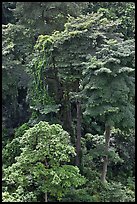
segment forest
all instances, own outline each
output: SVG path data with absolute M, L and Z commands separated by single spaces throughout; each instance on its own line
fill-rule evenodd
M 135 202 L 135 2 L 2 2 L 2 202 Z

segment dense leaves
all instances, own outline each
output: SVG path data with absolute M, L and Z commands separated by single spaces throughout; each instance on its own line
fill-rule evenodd
M 57 195 L 59 200 L 65 192 L 72 186 L 78 186 L 85 183 L 85 179 L 79 173 L 79 168 L 69 165 L 65 165 L 66 162 L 70 162 L 70 156 L 75 155 L 74 147 L 70 146 L 69 136 L 67 132 L 62 129 L 60 125 L 50 125 L 46 122 L 41 122 L 37 124 L 33 127 L 27 130 L 24 135 L 20 139 L 19 145 L 21 143 L 21 152 L 19 156 L 16 155 L 14 163 L 3 171 L 5 175 L 4 180 L 10 188 L 11 185 L 13 185 L 15 189 L 15 199 L 17 195 L 18 188 L 29 188 L 33 181 L 33 186 L 38 185 L 39 190 L 41 193 L 47 192 L 52 194 L 50 195 Z M 3 194 L 5 195 L 4 200 L 7 195 L 9 200 L 8 194 Z M 23 196 L 21 201 L 25 201 Z
M 2 172 L 2 202 L 127 202 L 135 202 L 135 95 L 135 42 L 134 38 L 135 30 L 135 4 L 131 2 L 2 2 L 2 147 L 2 157 L 3 161 Z
M 89 62 L 85 63 L 85 68 L 83 71 L 84 80 L 81 83 L 82 95 L 85 100 L 86 104 L 84 115 L 88 115 L 97 116 L 102 120 L 107 122 L 120 128 L 130 128 L 134 127 L 135 122 L 134 121 L 134 106 L 132 102 L 134 95 L 134 80 L 135 82 L 134 73 L 134 40 L 130 40 L 122 42 L 109 41 L 107 40 L 106 44 L 101 46 L 97 52 L 96 57 L 89 56 L 88 59 Z M 110 83 L 108 88 L 107 83 Z

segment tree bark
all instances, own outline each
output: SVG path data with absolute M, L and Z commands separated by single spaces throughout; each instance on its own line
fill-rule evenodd
M 67 120 L 68 122 L 67 127 L 70 134 L 71 132 L 72 121 L 71 108 L 71 104 L 69 100 L 68 100 L 67 113 Z
M 106 183 L 107 168 L 108 166 L 108 157 L 109 145 L 110 141 L 111 129 L 109 125 L 105 125 L 105 152 L 106 154 L 104 158 L 103 165 L 102 173 L 101 178 L 102 183 Z
M 76 105 L 77 107 L 77 131 L 76 146 L 76 166 L 79 166 L 80 164 L 80 160 L 81 146 L 81 104 L 78 100 Z

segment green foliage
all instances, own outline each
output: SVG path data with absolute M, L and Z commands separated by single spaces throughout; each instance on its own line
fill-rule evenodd
M 49 169 L 46 173 L 46 180 L 48 180 L 48 184 L 43 185 L 42 189 L 41 189 L 44 193 L 46 188 L 47 190 L 48 188 L 48 192 L 53 196 L 57 196 L 58 200 L 61 200 L 62 196 L 63 196 L 68 192 L 70 188 L 75 187 L 77 187 L 85 183 L 85 179 L 84 177 L 80 175 L 78 167 L 75 167 L 71 165 L 64 165 L 60 167 L 56 167 L 51 170 Z
M 38 188 L 40 193 L 48 192 L 52 195 L 56 195 L 60 199 L 65 192 L 72 186 L 76 186 L 76 187 L 85 183 L 85 178 L 79 174 L 79 169 L 71 165 L 62 165 L 66 162 L 70 162 L 70 156 L 75 154 L 75 149 L 71 145 L 69 140 L 70 140 L 69 134 L 63 130 L 61 126 L 57 124 L 50 125 L 46 122 L 41 121 L 33 127 L 27 130 L 24 135 L 20 139 L 20 144 L 23 145 L 21 154 L 15 158 L 16 162 L 4 170 L 4 179 L 9 187 L 14 184 L 16 192 L 20 185 L 25 189 L 30 187 L 33 182 Z
M 39 111 L 42 114 L 47 114 L 51 112 L 58 112 L 58 104 L 57 106 L 53 97 L 49 95 L 47 88 L 47 84 L 45 82 L 44 76 L 45 77 L 43 72 L 44 72 L 43 65 L 44 67 L 44 62 L 40 61 L 39 62 L 39 57 L 35 57 L 35 61 L 33 60 L 32 64 L 31 62 L 32 69 L 31 73 L 30 73 L 33 78 L 33 79 L 30 85 L 29 86 L 28 93 L 27 98 L 28 96 L 28 101 L 30 105 L 30 108 L 33 110 Z
M 3 110 L 3 115 L 4 123 L 6 127 L 10 127 L 14 126 L 15 122 L 17 125 L 19 121 L 20 120 L 16 118 L 20 116 L 20 111 L 21 111 L 18 100 L 18 90 L 21 88 L 26 88 L 29 80 L 29 76 L 27 74 L 25 70 L 27 68 L 25 67 L 26 59 L 27 55 L 31 52 L 33 44 L 32 45 L 33 40 L 30 38 L 32 37 L 29 32 L 29 30 L 25 28 L 21 25 L 15 25 L 10 23 L 6 25 L 2 25 L 2 88 Z
M 3 147 L 2 151 L 3 157 L 2 196 L 3 202 L 44 202 L 45 192 L 48 197 L 48 202 L 56 201 L 65 202 L 135 202 L 135 167 L 135 135 L 134 131 L 135 79 L 135 50 L 134 43 L 135 21 L 135 4 L 130 2 L 19 2 L 2 2 L 2 52 L 2 97 L 3 101 L 2 108 L 2 140 Z M 77 100 L 82 104 L 81 145 L 81 157 L 80 170 L 72 165 L 76 154 L 73 146 L 76 141 L 77 130 L 76 125 L 78 121 L 76 110 Z M 106 122 L 115 127 L 111 130 L 110 145 L 107 155 L 109 159 L 107 173 L 108 181 L 104 186 L 100 179 L 103 158 L 106 154 L 105 149 L 104 126 Z
M 109 156 L 110 162 L 110 168 L 113 168 L 113 175 L 116 175 L 114 176 L 121 174 L 125 172 L 128 173 L 124 176 L 124 174 L 123 175 L 126 180 L 126 178 L 130 175 L 129 173 L 134 172 L 134 161 L 135 163 L 134 153 L 135 149 L 134 148 L 135 138 L 133 129 L 127 132 L 124 132 L 119 129 L 115 129 L 113 128 L 112 130 L 112 134 L 110 140 Z M 103 157 L 105 138 L 104 140 L 104 135 L 93 135 L 89 133 L 87 133 L 84 138 L 84 142 L 86 147 L 86 151 L 84 151 L 84 157 L 83 159 L 85 164 L 89 162 L 85 159 L 86 154 L 88 153 L 87 159 L 93 160 L 94 157 L 96 159 L 94 160 L 95 162 L 97 158 L 101 158 L 102 155 Z M 100 160 L 97 160 L 97 162 L 100 162 Z M 116 170 L 119 169 L 119 171 Z M 113 177 L 113 176 L 111 177 L 112 179 Z M 120 177 L 117 178 L 120 179 Z M 110 176 L 109 172 L 108 173 Z M 118 165 L 117 163 L 118 161 Z
M 28 130 L 23 136 L 20 142 L 26 145 L 26 147 L 22 153 L 22 157 L 30 157 L 30 155 L 34 163 L 35 162 L 39 160 L 44 160 L 47 155 L 47 159 L 50 159 L 49 164 L 50 165 L 58 165 L 63 161 L 69 161 L 69 155 L 72 154 L 76 155 L 75 154 L 74 148 L 70 146 L 69 137 L 70 139 L 70 137 L 67 132 L 66 132 L 62 129 L 60 125 L 49 125 L 47 122 L 41 121 L 33 127 Z M 29 150 L 33 154 L 29 154 Z M 28 154 L 25 156 L 26 152 L 28 152 Z M 34 153 L 35 157 L 32 157 Z M 26 158 L 27 161 L 29 161 L 29 158 L 28 159 Z
M 2 153 L 3 158 L 3 162 L 5 166 L 9 166 L 13 164 L 15 161 L 15 157 L 20 155 L 21 151 L 21 148 L 23 144 L 21 146 L 20 141 L 21 139 L 27 129 L 29 129 L 29 125 L 28 127 L 27 123 L 24 124 L 15 130 L 15 132 L 14 139 L 12 141 L 8 141 L 5 147 L 3 148 Z
M 35 32 L 35 35 L 48 33 L 49 34 L 56 30 L 63 30 L 65 22 L 67 21 L 67 16 L 70 15 L 75 17 L 79 15 L 83 6 L 86 6 L 86 2 L 28 2 L 27 4 L 24 2 L 17 2 L 15 11 L 14 11 L 16 18 L 18 18 L 21 24 L 25 25 L 27 27 L 31 28 L 32 31 Z
M 81 80 L 81 89 L 82 89 L 81 93 L 85 103 L 86 101 L 86 105 L 84 115 L 91 115 L 95 117 L 99 116 L 100 120 L 109 122 L 112 126 L 121 127 L 125 128 L 130 127 L 128 128 L 134 127 L 134 106 L 132 102 L 132 98 L 134 97 L 134 40 L 129 40 L 121 42 L 113 43 L 107 40 L 105 44 L 98 49 L 96 57 L 89 56 L 88 61 L 85 65 L 85 69 L 83 69 L 83 80 Z M 109 82 L 109 88 L 107 85 Z
M 86 199 L 87 197 L 87 202 L 134 202 L 135 196 L 134 192 L 135 192 L 134 188 L 135 184 L 132 180 L 124 178 L 122 179 L 122 175 L 119 171 L 120 179 L 121 177 L 121 182 L 117 181 L 113 182 L 114 177 L 113 176 L 112 181 L 108 182 L 107 183 L 106 185 L 102 185 L 98 172 L 95 170 L 93 170 L 93 165 L 95 169 L 97 169 L 97 165 L 95 168 L 94 162 L 91 162 L 91 158 L 88 156 L 90 160 L 85 162 L 84 175 L 88 180 L 86 187 L 87 188 L 81 189 L 80 190 L 80 191 L 84 191 L 86 195 L 86 198 L 84 196 L 82 197 L 84 202 Z M 75 194 L 76 200 L 74 200 L 75 203 L 77 199 L 78 200 L 80 200 L 80 198 L 77 193 L 77 191 L 75 191 Z M 126 181 L 123 184 L 123 179 Z M 109 171 L 111 171 L 110 169 L 109 167 Z M 71 197 L 71 193 L 69 196 Z M 85 155 L 84 158 L 85 160 Z
M 125 39 L 133 38 L 135 33 L 135 3 L 133 2 L 89 2 L 89 4 L 83 9 L 84 11 L 84 13 L 90 13 L 100 11 L 98 12 L 103 12 L 105 17 L 108 19 L 114 20 L 118 19 L 122 22 L 121 23 L 118 28 L 123 34 Z
M 92 193 L 92 190 L 90 189 L 94 188 L 94 192 L 96 188 L 95 184 L 94 186 L 88 186 L 87 188 L 75 190 L 76 189 L 72 189 L 66 196 L 63 200 L 63 201 L 70 202 L 77 202 L 79 199 L 79 202 L 133 202 L 135 201 L 134 196 L 135 198 L 134 191 L 130 190 L 128 187 L 123 185 L 119 182 L 110 182 L 105 187 L 100 184 L 101 188 L 100 191 Z M 99 183 L 96 184 L 99 185 Z
M 37 201 L 36 196 L 33 192 L 25 192 L 24 189 L 20 186 L 19 186 L 15 193 L 10 194 L 10 193 L 5 191 L 5 192 L 2 193 L 2 201 L 5 202 L 35 202 Z
M 28 128 L 29 130 L 29 127 L 27 123 L 25 123 L 19 127 L 15 129 L 15 138 L 22 137 L 25 133 Z
M 31 87 L 34 96 L 34 90 L 36 91 L 38 88 L 43 90 L 42 94 L 38 94 L 41 100 L 46 94 L 44 91 L 48 81 L 49 76 L 48 72 L 53 72 L 54 79 L 62 84 L 63 84 L 64 92 L 68 92 L 69 98 L 77 98 L 77 93 L 79 89 L 79 82 L 82 75 L 83 62 L 85 61 L 88 54 L 94 55 L 96 49 L 102 41 L 106 38 L 107 34 L 106 32 L 112 32 L 112 33 L 116 31 L 116 27 L 119 23 L 118 21 L 114 22 L 112 21 L 104 20 L 103 14 L 95 13 L 96 14 L 85 15 L 87 16 L 82 15 L 76 18 L 70 17 L 69 16 L 68 21 L 65 25 L 65 30 L 61 32 L 56 31 L 51 35 L 40 35 L 35 46 L 35 51 L 33 54 L 30 66 L 33 71 L 34 68 L 34 80 L 37 87 L 33 84 L 34 89 Z M 106 27 L 105 30 L 102 28 Z M 55 94 L 59 94 L 58 92 Z
M 105 140 L 104 135 L 94 135 L 87 133 L 85 136 L 86 142 L 91 143 L 92 145 L 90 149 L 88 154 L 92 156 L 92 159 L 95 159 L 96 162 L 96 160 L 98 161 L 99 159 L 101 163 L 103 156 L 105 156 L 106 155 L 105 150 Z M 120 157 L 118 153 L 116 148 L 112 146 L 112 147 L 109 148 L 108 153 L 109 163 L 111 163 L 111 162 L 115 164 L 120 163 L 124 162 L 123 161 Z M 113 138 L 110 139 L 113 140 Z
M 135 143 L 135 135 L 134 130 L 131 130 L 127 132 L 120 131 L 119 129 L 116 129 L 112 130 L 112 136 L 113 140 L 111 143 L 112 147 L 114 147 L 118 153 L 120 157 L 123 161 L 120 165 L 120 162 L 119 165 L 116 165 L 112 167 L 110 163 L 110 168 L 113 168 L 113 175 L 109 174 L 109 171 L 108 173 L 111 179 L 115 174 L 115 178 L 117 178 L 120 182 L 127 181 L 128 176 L 129 177 L 134 177 L 135 173 L 135 147 L 134 149 Z M 126 185 L 125 182 L 124 184 Z
M 119 182 L 111 182 L 109 183 L 108 183 L 106 187 L 105 187 L 101 193 L 101 200 L 104 202 L 135 202 L 134 196 L 135 198 L 134 192 L 127 187 L 123 185 Z

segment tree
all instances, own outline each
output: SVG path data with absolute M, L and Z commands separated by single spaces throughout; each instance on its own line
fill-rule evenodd
M 64 24 L 65 24 L 67 20 L 67 16 L 70 15 L 76 17 L 81 14 L 82 7 L 86 7 L 86 2 L 26 2 L 17 2 L 16 7 L 14 14 L 18 20 L 18 24 L 19 23 L 26 26 L 24 27 L 30 28 L 36 37 L 36 38 L 41 34 L 50 34 L 56 30 L 60 30 L 59 31 L 64 29 Z
M 83 8 L 83 12 L 87 14 L 88 13 L 96 12 L 98 11 L 103 12 L 106 18 L 110 20 L 114 20 L 114 21 L 118 19 L 122 22 L 121 23 L 119 26 L 119 29 L 122 33 L 124 35 L 124 39 L 130 39 L 135 37 L 135 3 L 133 2 L 89 2 L 87 6 L 88 7 Z
M 15 25 L 10 23 L 2 26 L 2 93 L 3 123 L 5 128 L 12 128 L 17 127 L 20 123 L 25 122 L 28 116 L 28 107 L 26 102 L 27 88 L 28 83 L 30 79 L 30 78 L 26 72 L 26 62 L 27 57 L 30 53 L 32 51 L 33 43 L 33 39 L 30 33 L 29 34 L 29 29 L 24 28 L 24 26 L 19 25 Z
M 97 117 L 104 122 L 105 126 L 105 155 L 103 165 L 102 176 L 102 180 L 103 184 L 106 180 L 106 177 L 108 161 L 108 157 L 109 147 L 111 132 L 111 127 L 113 126 L 117 128 L 129 130 L 134 127 L 134 103 L 133 105 L 134 91 L 134 40 L 123 41 L 122 38 L 120 42 L 113 40 L 107 40 L 105 44 L 100 47 L 97 52 L 95 57 L 89 56 L 88 62 L 85 64 L 85 68 L 83 71 L 83 79 L 81 82 L 81 86 L 82 90 L 81 93 L 84 100 L 85 108 L 84 115 L 92 116 L 93 117 Z
M 10 2 L 2 2 L 2 9 L 2 52 L 3 56 L 2 77 L 2 110 L 3 164 L 2 197 L 4 202 L 50 202 L 54 201 L 81 202 L 134 202 L 134 182 L 134 107 L 135 103 L 134 88 L 134 56 L 135 6 L 133 2 Z M 83 184 L 85 179 L 79 174 L 79 168 L 81 173 L 88 181 L 82 186 L 76 184 Z M 71 143 L 76 147 L 76 154 Z M 69 142 L 65 139 L 70 135 Z M 102 175 L 102 182 L 100 178 L 100 171 Z M 68 145 L 71 150 L 67 151 Z M 58 161 L 61 156 L 62 160 Z M 71 166 L 75 164 L 77 167 Z
M 4 177 L 8 187 L 10 196 L 13 196 L 15 193 L 15 200 L 17 195 L 18 188 L 22 187 L 24 190 L 24 194 L 26 187 L 29 191 L 33 191 L 37 186 L 37 194 L 45 194 L 45 202 L 47 202 L 47 193 L 56 196 L 59 200 L 64 195 L 71 186 L 76 186 L 76 187 L 85 183 L 85 178 L 79 174 L 79 170 L 78 168 L 68 164 L 66 164 L 70 162 L 70 156 L 75 155 L 75 151 L 74 147 L 70 143 L 70 137 L 68 133 L 63 130 L 61 126 L 57 124 L 49 125 L 47 122 L 41 121 L 33 127 L 27 130 L 25 134 L 20 138 L 20 143 L 24 145 L 21 152 L 20 156 L 16 157 L 16 162 L 10 166 L 4 171 L 5 177 Z M 24 195 L 19 197 L 21 202 L 24 201 Z M 13 187 L 11 193 L 10 190 L 11 186 Z
M 79 110 L 80 99 L 78 94 L 79 90 L 79 86 L 80 80 L 82 76 L 83 62 L 85 62 L 86 58 L 89 54 L 95 57 L 96 53 L 96 50 L 104 43 L 105 39 L 109 39 L 113 38 L 117 39 L 121 34 L 119 33 L 118 26 L 120 24 L 119 20 L 115 21 L 109 20 L 104 16 L 104 13 L 99 12 L 97 13 L 86 15 L 87 16 L 82 15 L 77 18 L 70 17 L 65 25 L 65 30 L 61 32 L 54 32 L 51 36 L 46 35 L 46 36 L 41 35 L 38 39 L 35 48 L 35 50 L 32 62 L 35 62 L 30 66 L 33 67 L 33 65 L 39 74 L 36 76 L 35 81 L 42 82 L 41 90 L 45 90 L 45 85 L 48 84 L 49 73 L 56 73 L 54 79 L 56 82 L 58 88 L 57 89 L 55 97 L 62 96 L 56 100 L 56 103 L 60 103 L 60 112 L 64 112 L 63 127 L 69 131 L 71 130 L 73 122 L 71 115 L 73 106 L 72 103 L 76 105 L 77 113 L 81 114 Z M 77 123 L 77 130 L 76 145 L 78 157 L 76 160 L 78 165 L 80 164 L 81 123 L 80 118 L 82 116 L 75 116 Z M 42 101 L 45 97 L 41 95 L 40 99 L 42 104 L 45 105 Z M 68 124 L 71 126 L 68 129 Z M 60 52 L 62 54 L 60 57 Z M 68 116 L 67 121 L 66 116 Z M 63 106 L 66 104 L 66 107 Z M 72 130 L 72 134 L 74 134 Z M 46 96 L 46 90 L 45 93 Z
M 36 40 L 39 34 L 52 32 L 58 28 L 62 30 L 68 14 L 75 16 L 79 14 L 82 3 L 78 2 L 77 3 L 73 2 L 63 2 L 27 2 L 2 2 L 2 18 L 3 24 L 2 31 L 3 39 L 2 45 L 3 53 L 3 76 L 2 80 L 3 92 L 2 98 L 3 96 L 3 132 L 7 127 L 10 135 L 12 135 L 13 131 L 13 127 L 16 127 L 22 123 L 25 122 L 29 115 L 28 110 L 29 110 L 28 103 L 26 103 L 28 88 L 28 83 L 31 83 L 31 75 L 26 74 L 26 69 L 28 62 L 31 53 Z M 18 122 L 17 118 L 21 119 Z
M 24 124 L 19 127 L 15 129 L 14 138 L 8 138 L 6 142 L 6 143 L 5 147 L 3 144 L 2 154 L 2 158 L 4 166 L 6 167 L 10 166 L 14 163 L 16 162 L 15 157 L 20 155 L 21 151 L 21 149 L 24 145 L 20 143 L 20 139 L 24 134 L 27 129 L 29 129 L 29 127 L 27 123 Z

